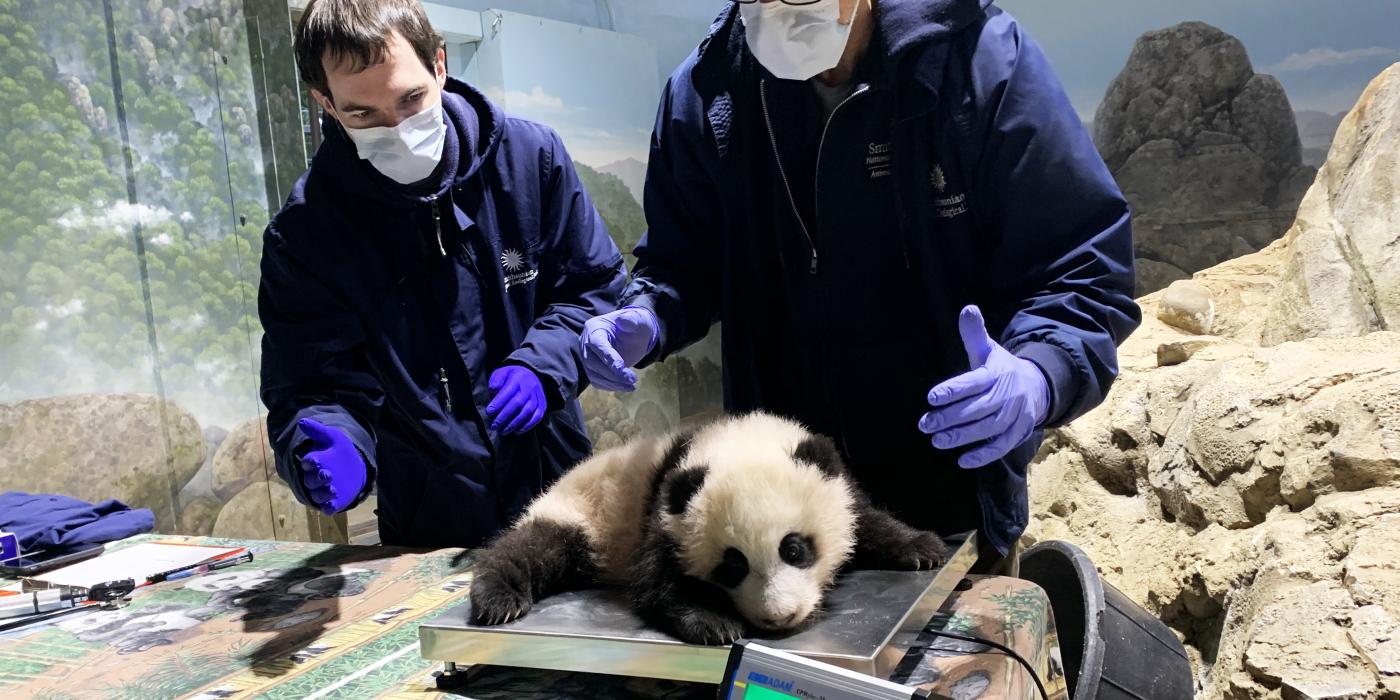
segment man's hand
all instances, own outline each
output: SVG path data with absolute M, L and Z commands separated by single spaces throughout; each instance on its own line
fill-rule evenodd
M 636 389 L 637 373 L 630 369 L 650 352 L 657 342 L 659 331 L 658 320 L 651 310 L 635 306 L 628 306 L 613 312 L 595 317 L 585 323 L 580 339 L 585 371 L 592 385 L 607 391 L 628 392 Z
M 996 461 L 1024 442 L 1046 418 L 1049 408 L 1049 387 L 1042 371 L 1032 362 L 1012 355 L 988 336 L 982 314 L 975 305 L 963 309 L 959 319 L 959 329 L 972 370 L 934 387 L 927 396 L 932 409 L 919 420 L 919 430 L 932 436 L 934 447 L 946 450 L 972 445 L 978 446 L 959 457 L 959 466 L 966 469 L 981 467 Z
M 493 372 L 488 381 L 489 388 L 496 393 L 487 407 L 487 417 L 492 420 L 491 428 L 505 434 L 520 434 L 528 431 L 538 424 L 546 412 L 547 404 L 542 383 L 532 371 L 522 366 L 506 365 Z
M 338 429 L 324 425 L 312 419 L 301 419 L 298 424 L 302 431 L 313 443 L 312 450 L 299 459 L 302 472 L 302 481 L 314 505 L 325 515 L 333 515 L 344 510 L 354 503 L 366 487 L 367 468 L 358 450 L 348 436 Z

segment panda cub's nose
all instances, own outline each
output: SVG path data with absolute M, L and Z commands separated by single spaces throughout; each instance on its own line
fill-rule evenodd
M 764 626 L 777 629 L 785 628 L 791 626 L 798 616 L 797 612 L 794 612 L 782 617 L 768 617 L 763 620 Z

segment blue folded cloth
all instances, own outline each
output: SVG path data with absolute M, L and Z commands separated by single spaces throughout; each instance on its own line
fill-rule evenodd
M 133 535 L 151 531 L 154 527 L 154 514 L 148 509 L 134 509 L 114 499 L 93 504 L 63 495 L 6 492 L 0 495 L 0 530 L 17 534 L 21 552 L 116 541 Z

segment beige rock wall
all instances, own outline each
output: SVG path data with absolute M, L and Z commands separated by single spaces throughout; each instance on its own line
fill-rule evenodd
M 93 502 L 113 497 L 131 506 L 152 509 L 158 531 L 174 532 L 179 524 L 179 510 L 176 495 L 201 467 L 207 453 L 199 424 L 190 413 L 153 395 L 130 394 L 126 395 L 75 395 L 0 404 L 0 481 L 8 489 L 63 494 Z M 162 426 L 162 415 L 168 430 L 169 449 Z
M 1065 539 L 1083 546 L 1108 580 L 1170 624 L 1190 646 L 1198 673 L 1198 697 L 1208 700 L 1284 698 L 1400 698 L 1400 327 L 1392 310 L 1400 307 L 1400 210 L 1393 184 L 1400 181 L 1400 70 L 1400 64 L 1379 76 L 1349 117 L 1290 234 L 1260 251 L 1195 274 L 1194 285 L 1143 297 L 1144 325 L 1119 351 L 1123 374 L 1103 406 L 1051 436 L 1031 472 L 1032 520 L 1028 540 Z M 1205 307 L 1214 311 L 1207 331 L 1199 322 Z
M 1373 82 L 1362 96 L 1358 108 L 1349 113 L 1338 130 L 1329 157 L 1301 205 L 1296 223 L 1285 236 L 1288 251 L 1282 282 L 1268 309 L 1263 342 L 1268 345 L 1314 337 L 1345 337 L 1386 328 L 1400 329 L 1400 210 L 1400 63 Z
M 263 418 L 251 419 L 237 426 L 220 444 L 212 459 L 214 493 L 181 500 L 178 495 L 205 463 L 207 443 L 194 416 L 178 406 L 149 395 L 77 395 L 0 404 L 0 489 L 63 494 L 94 502 L 113 497 L 133 507 L 149 508 L 156 516 L 156 533 L 346 543 L 345 516 L 328 518 L 298 503 L 276 474 Z M 168 450 L 162 423 L 168 427 Z

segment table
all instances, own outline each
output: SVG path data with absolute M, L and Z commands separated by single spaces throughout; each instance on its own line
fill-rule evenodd
M 483 669 L 466 688 L 444 693 L 435 687 L 435 667 L 417 654 L 418 626 L 462 602 L 470 584 L 471 552 L 143 535 L 109 546 L 109 550 L 141 541 L 158 540 L 250 547 L 256 561 L 229 570 L 142 589 L 123 610 L 79 613 L 53 622 L 0 635 L 0 695 L 58 700 L 93 697 L 157 700 L 164 698 L 367 699 L 466 697 L 488 700 L 662 699 L 714 698 L 714 686 L 586 674 L 498 668 Z M 1066 698 L 1052 616 L 1043 591 L 1028 582 L 998 577 L 971 577 L 972 588 L 954 594 L 929 627 L 993 639 L 1016 649 L 1036 666 L 1053 698 Z M 974 644 L 927 636 L 896 670 L 896 680 L 960 699 L 1037 697 L 1031 680 L 1012 659 Z

